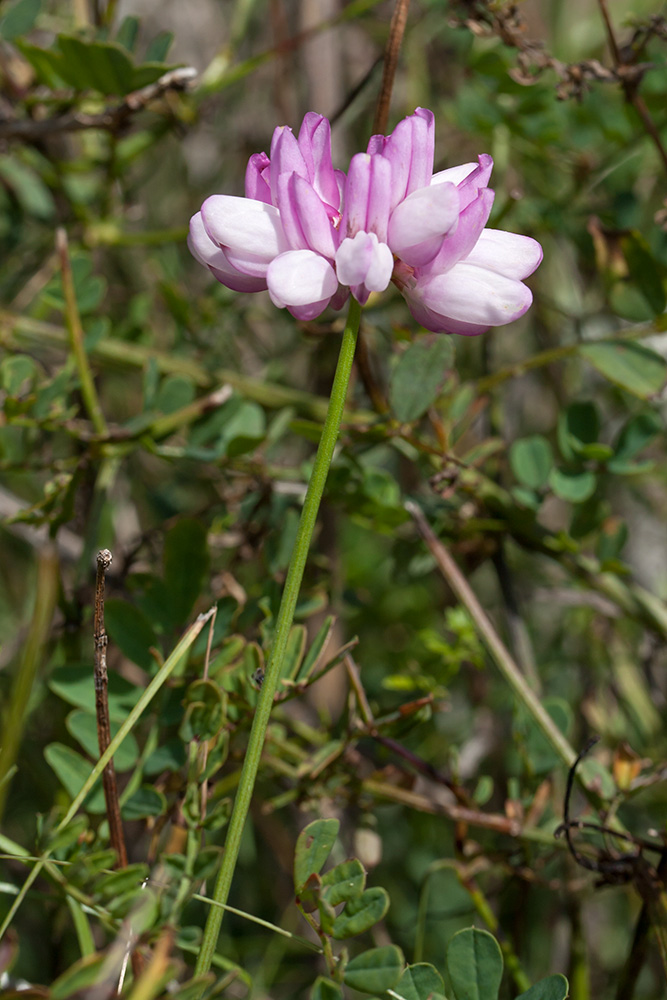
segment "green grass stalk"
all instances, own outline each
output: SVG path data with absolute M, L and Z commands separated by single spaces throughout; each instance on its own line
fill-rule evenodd
M 255 713 L 247 750 L 225 844 L 225 851 L 213 893 L 214 906 L 209 912 L 195 970 L 196 977 L 209 971 L 213 958 L 237 860 L 243 831 L 249 809 L 275 694 L 277 687 L 318 512 L 341 423 L 359 330 L 361 307 L 352 297 L 321 438 L 310 478 L 276 623 L 275 635 Z
M 37 672 L 43 659 L 44 647 L 49 636 L 58 590 L 58 557 L 55 547 L 48 543 L 41 552 L 39 559 L 33 616 L 3 721 L 0 757 L 0 818 L 2 817 L 11 780 L 11 773 L 15 763 L 20 743 L 28 716 L 28 705 Z
M 66 828 L 73 818 L 107 765 L 159 690 L 182 660 L 213 613 L 213 609 L 201 615 L 197 619 L 186 631 L 168 658 L 150 682 L 108 746 L 93 767 L 90 774 L 75 797 L 66 813 L 54 831 L 54 837 Z M 0 941 L 5 934 L 28 891 L 50 858 L 51 850 L 47 849 L 38 859 L 16 897 L 0 928 Z

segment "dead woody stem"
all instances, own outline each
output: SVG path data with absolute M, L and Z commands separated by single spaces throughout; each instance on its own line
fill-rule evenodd
M 111 739 L 108 699 L 108 682 L 106 653 L 108 638 L 105 629 L 104 614 L 105 574 L 112 562 L 112 554 L 107 548 L 97 553 L 97 565 L 94 610 L 94 673 L 96 712 L 99 750 L 101 755 L 107 750 Z M 127 866 L 128 860 L 122 825 L 114 763 L 112 758 L 103 771 L 102 778 L 111 845 L 117 856 L 116 867 L 123 868 Z

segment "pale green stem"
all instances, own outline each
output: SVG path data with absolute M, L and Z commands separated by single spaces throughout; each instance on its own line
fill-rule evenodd
M 479 634 L 505 680 L 523 706 L 533 719 L 563 763 L 568 767 L 572 766 L 577 754 L 537 697 L 500 639 L 468 583 L 447 550 L 435 535 L 417 504 L 407 500 L 405 507 L 414 519 L 421 534 L 445 578 L 456 596 L 468 612 Z
M 28 716 L 28 705 L 36 676 L 44 656 L 44 650 L 50 631 L 58 590 L 58 559 L 55 547 L 48 543 L 40 554 L 33 616 L 3 721 L 2 734 L 2 747 L 0 751 L 0 818 L 2 817 L 11 779 L 11 773 L 15 763 Z
M 361 311 L 359 304 L 352 297 L 321 438 L 310 478 L 276 623 L 274 639 L 256 709 L 237 793 L 227 835 L 224 855 L 212 897 L 216 905 L 209 912 L 195 971 L 197 977 L 208 972 L 214 955 L 224 912 L 223 905 L 227 903 L 244 827 L 250 804 L 274 697 L 281 674 L 284 657 L 319 507 L 338 435 L 355 351 Z
M 62 284 L 65 303 L 65 316 L 71 347 L 79 377 L 81 394 L 85 408 L 97 434 L 105 437 L 108 432 L 106 421 L 99 401 L 84 345 L 84 334 L 79 313 L 71 267 L 66 232 L 60 227 L 56 233 L 56 247 L 60 260 Z

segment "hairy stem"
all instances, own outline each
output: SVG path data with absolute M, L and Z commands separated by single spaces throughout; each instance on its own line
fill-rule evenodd
M 252 796 L 266 732 L 281 671 L 316 519 L 339 431 L 357 340 L 361 308 L 352 297 L 326 417 L 305 500 L 276 623 L 275 635 L 254 717 L 243 767 L 225 844 L 225 851 L 213 894 L 214 903 L 226 904 L 238 856 L 242 835 Z M 222 904 L 210 909 L 194 975 L 200 976 L 208 972 L 215 950 L 224 913 Z

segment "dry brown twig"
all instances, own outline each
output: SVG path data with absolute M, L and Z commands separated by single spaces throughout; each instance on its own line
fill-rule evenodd
M 565 63 L 547 52 L 543 42 L 526 38 L 526 26 L 515 4 L 511 3 L 492 9 L 489 4 L 477 4 L 471 12 L 469 3 L 462 3 L 468 15 L 456 22 L 479 36 L 497 36 L 508 46 L 517 50 L 517 66 L 508 73 L 518 83 L 525 86 L 533 85 L 545 71 L 552 70 L 558 78 L 556 94 L 561 101 L 570 98 L 581 100 L 592 82 L 619 84 L 622 88 L 627 102 L 633 106 L 647 134 L 653 142 L 667 171 L 667 152 L 645 102 L 639 93 L 639 88 L 645 73 L 653 67 L 652 62 L 639 62 L 639 56 L 651 38 L 667 39 L 667 19 L 657 15 L 635 26 L 634 33 L 626 44 L 620 45 L 616 38 L 605 0 L 598 0 L 612 58 L 612 66 L 606 66 L 596 59 L 583 60 L 576 63 Z
M 92 114 L 77 110 L 64 114 L 39 119 L 29 118 L 6 118 L 0 121 L 0 140 L 18 139 L 28 142 L 36 142 L 53 135 L 92 129 L 99 129 L 114 132 L 120 131 L 128 125 L 132 117 L 140 111 L 144 110 L 153 102 L 169 93 L 187 90 L 193 82 L 197 74 L 193 67 L 180 67 L 166 73 L 155 82 L 125 96 L 122 101 L 97 113 Z

